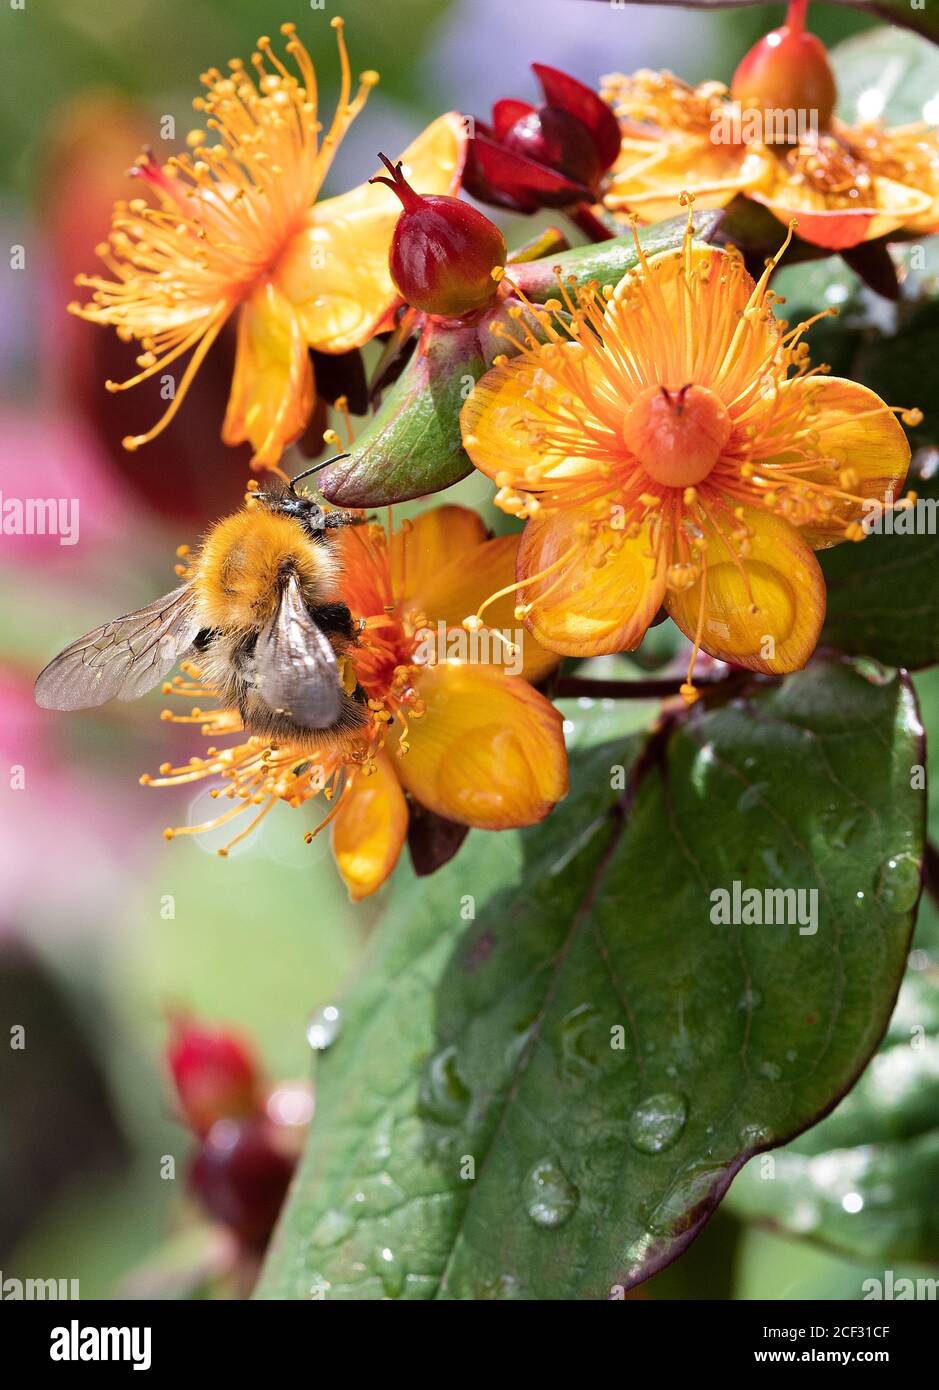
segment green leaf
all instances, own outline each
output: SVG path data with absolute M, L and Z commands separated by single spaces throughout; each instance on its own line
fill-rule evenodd
M 860 1259 L 836 1255 L 826 1248 L 751 1226 L 744 1231 L 736 1252 L 734 1298 L 738 1300 L 778 1300 L 795 1301 L 864 1300 L 871 1297 L 936 1298 L 936 1265 L 895 1264 L 891 1269 L 892 1281 L 888 1289 L 888 1274 L 882 1261 L 875 1256 Z M 913 1279 L 912 1285 L 901 1286 L 901 1279 Z
M 515 334 L 517 330 L 501 305 L 471 325 L 434 320 L 425 321 L 420 340 L 401 377 L 354 444 L 348 458 L 320 476 L 322 493 L 335 505 L 368 508 L 402 502 L 447 488 L 473 471 L 472 462 L 462 447 L 458 416 L 473 384 L 488 369 L 495 355 L 513 350 L 506 340 L 491 333 L 494 323 Z M 595 278 L 614 284 L 638 262 L 634 239 L 629 236 L 510 266 L 509 274 L 531 300 L 541 302 L 557 292 L 555 265 L 581 285 Z M 645 230 L 639 237 L 648 254 L 680 245 L 688 220 L 684 216 Z M 717 214 L 702 214 L 694 224 L 704 238 L 717 225 Z
M 939 1209 L 935 1200 L 939 1179 L 939 969 L 909 973 L 885 1042 L 857 1085 L 828 1118 L 772 1158 L 772 1171 L 759 1159 L 748 1165 L 733 1184 L 728 1200 L 732 1212 L 867 1260 L 934 1260 L 939 1243 Z
M 317 1068 L 318 1104 L 311 1140 L 268 1258 L 259 1296 L 298 1298 L 607 1298 L 671 1261 L 705 1223 L 743 1160 L 800 1132 L 847 1090 L 884 1031 L 903 968 L 917 894 L 926 796 L 910 788 L 909 767 L 922 757 L 915 702 L 904 678 L 871 684 L 845 662 L 825 658 L 780 685 L 756 683 L 750 697 L 669 719 L 651 739 L 591 745 L 581 736 L 601 710 L 579 704 L 573 712 L 572 793 L 544 824 L 523 832 L 471 835 L 457 859 L 430 880 L 399 879 L 366 969 L 343 1003 L 344 1028 Z M 761 890 L 796 888 L 818 891 L 818 931 L 802 935 L 797 926 L 722 926 L 711 922 L 712 891 L 736 882 Z M 891 859 L 911 867 L 909 880 L 887 883 L 880 868 Z
M 530 300 L 540 302 L 558 295 L 557 267 L 565 281 L 572 275 L 578 287 L 585 286 L 591 279 L 603 284 L 616 284 L 622 276 L 636 265 L 638 259 L 633 236 L 629 233 L 607 241 L 575 247 L 565 252 L 512 268 L 509 272 L 513 280 Z M 639 240 L 647 257 L 681 246 L 688 222 L 686 213 L 645 228 L 638 228 Z M 721 213 L 717 211 L 695 213 L 693 224 L 695 240 L 708 242 L 721 224 Z
M 874 534 L 858 544 L 847 542 L 819 554 L 828 592 L 827 615 L 821 638 L 822 643 L 852 654 L 870 656 L 888 665 L 917 669 L 939 661 L 939 589 L 934 580 L 939 559 L 939 483 L 915 483 L 921 504 L 912 515 L 920 534 Z M 885 514 L 883 525 L 902 526 L 903 513 Z
M 335 505 L 367 508 L 389 505 L 429 494 L 458 482 L 472 471 L 472 463 L 462 446 L 458 415 L 473 383 L 481 377 L 501 347 L 495 338 L 484 347 L 481 332 L 461 327 L 449 329 L 434 325 L 426 328 L 399 380 L 385 397 L 377 413 L 358 436 L 347 459 L 320 475 L 320 491 Z
M 935 125 L 939 116 L 939 49 L 911 33 L 897 28 L 875 28 L 844 41 L 832 49 L 831 56 L 839 92 L 838 115 L 850 124 L 881 120 L 889 126 L 925 121 Z
M 835 374 L 863 382 L 891 406 L 922 406 L 924 421 L 908 430 L 913 450 L 939 445 L 939 414 L 931 405 L 939 396 L 939 303 L 926 297 L 935 292 L 936 256 L 931 239 L 924 245 L 894 246 L 891 251 L 900 267 L 905 296 L 917 296 L 895 306 L 864 289 L 852 271 L 838 257 L 782 269 L 774 279 L 773 288 L 787 300 L 780 312 L 793 324 L 828 306 L 839 308 L 838 317 L 815 323 L 807 338 L 814 363 L 828 362 Z M 939 551 L 937 534 L 939 483 L 921 480 L 913 473 L 909 482 L 921 499 L 913 534 L 897 533 L 899 514 L 861 544 L 844 543 L 818 554 L 828 588 L 827 616 L 821 642 L 851 654 L 869 656 L 888 664 L 917 669 L 939 661 L 939 599 L 934 580 Z

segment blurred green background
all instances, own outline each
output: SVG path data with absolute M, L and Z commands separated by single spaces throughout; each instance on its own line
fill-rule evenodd
M 159 444 L 130 457 L 119 449 L 128 402 L 105 395 L 104 333 L 64 314 L 74 272 L 93 269 L 93 246 L 106 233 L 109 201 L 128 192 L 121 176 L 143 140 L 160 147 L 160 120 L 173 115 L 179 142 L 193 121 L 190 104 L 201 69 L 250 52 L 256 37 L 293 18 L 316 60 L 327 111 L 338 87 L 331 15 L 343 14 L 354 69 L 377 66 L 383 79 L 343 146 L 327 187 L 335 193 L 369 175 L 379 148 L 400 148 L 432 118 L 449 107 L 485 115 L 494 98 L 533 96 L 532 60 L 563 67 L 593 85 L 602 72 L 665 65 L 689 79 L 728 78 L 751 42 L 782 17 L 781 5 L 703 14 L 642 5 L 616 9 L 584 0 L 348 0 L 337 8 L 267 0 L 27 0 L 24 9 L 0 11 L 3 80 L 0 84 L 0 215 L 7 244 L 26 248 L 26 272 L 4 271 L 0 323 L 0 488 L 8 494 L 79 497 L 82 535 L 74 548 L 40 537 L 0 537 L 0 605 L 6 617 L 0 655 L 0 767 L 23 767 L 25 787 L 0 785 L 0 988 L 5 1026 L 27 1025 L 26 1053 L 6 1053 L 0 1075 L 0 1263 L 4 1276 L 79 1278 L 83 1297 L 107 1296 L 191 1220 L 181 1183 L 159 1179 L 161 1156 L 175 1154 L 181 1175 L 190 1141 L 172 1115 L 162 1061 L 167 1007 L 180 1004 L 212 1020 L 233 1022 L 255 1037 L 271 1078 L 307 1074 L 306 1019 L 341 991 L 382 911 L 382 893 L 354 909 L 333 870 L 325 838 L 303 845 L 312 814 L 280 808 L 226 861 L 194 836 L 166 845 L 159 831 L 204 816 L 206 793 L 140 788 L 139 773 L 198 751 L 199 735 L 160 724 L 161 697 L 65 718 L 34 709 L 29 691 L 35 671 L 72 636 L 173 586 L 174 549 L 237 500 L 246 478 L 245 461 L 216 440 L 224 401 L 219 383 L 203 383 Z M 642 1292 L 654 1297 L 856 1297 L 862 1266 L 787 1239 L 749 1230 L 722 1212 L 690 1251 Z M 811 26 L 830 43 L 871 23 L 846 9 L 814 5 Z M 939 679 L 923 680 L 928 722 L 939 732 Z M 489 485 L 471 478 L 454 493 L 484 506 Z M 137 426 L 156 418 L 152 403 L 129 395 Z

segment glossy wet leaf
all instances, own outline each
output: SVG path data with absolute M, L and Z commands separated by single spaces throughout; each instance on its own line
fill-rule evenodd
M 757 1150 L 789 1140 L 843 1095 L 886 1025 L 904 963 L 918 883 L 887 895 L 880 868 L 892 858 L 916 864 L 921 853 L 925 795 L 910 788 L 909 767 L 922 758 L 916 709 L 906 683 L 873 684 L 832 658 L 718 710 L 699 708 L 645 748 L 637 735 L 600 745 L 583 740 L 600 714 L 609 728 L 618 711 L 572 706 L 572 795 L 542 826 L 511 834 L 472 834 L 453 863 L 428 880 L 399 877 L 367 966 L 343 1002 L 344 1031 L 317 1065 L 318 1106 L 311 1141 L 269 1256 L 260 1296 L 302 1298 L 607 1298 L 672 1260 L 706 1221 L 741 1163 Z M 818 932 L 791 926 L 722 926 L 711 922 L 712 891 L 736 882 L 760 890 L 795 888 L 818 892 Z
M 850 653 L 871 656 L 888 665 L 917 669 L 939 661 L 939 588 L 935 581 L 939 557 L 939 484 L 913 482 L 921 503 L 913 514 L 913 523 L 921 529 L 913 534 L 872 534 L 860 543 L 847 542 L 819 555 L 828 590 L 828 607 L 821 642 Z M 904 524 L 899 512 L 885 515 L 880 525 L 897 527 Z
M 773 1167 L 758 1157 L 737 1177 L 727 1201 L 736 1214 L 868 1260 L 876 1256 L 891 1261 L 933 1260 L 939 1243 L 939 1044 L 939 969 L 934 965 L 922 971 L 909 971 L 886 1040 L 858 1083 L 829 1117 L 790 1145 L 771 1156 Z
M 835 374 L 861 381 L 893 406 L 921 406 L 923 422 L 907 429 L 913 451 L 939 446 L 939 414 L 932 405 L 939 396 L 939 317 L 933 295 L 939 266 L 934 239 L 891 248 L 899 269 L 904 298 L 900 305 L 891 304 L 862 287 L 854 273 L 837 257 L 779 270 L 772 287 L 787 300 L 778 312 L 794 324 L 829 306 L 838 309 L 838 317 L 817 322 L 806 336 L 813 363 L 828 363 Z M 819 554 L 828 589 L 827 618 L 821 641 L 851 654 L 871 656 L 887 664 L 917 669 L 939 661 L 939 593 L 934 581 L 939 554 L 939 484 L 911 476 L 909 484 L 921 498 L 913 532 L 907 534 L 898 513 L 861 544 L 844 543 Z
M 897 28 L 878 27 L 846 40 L 832 48 L 831 57 L 839 92 L 838 115 L 851 124 L 880 120 L 891 126 L 923 121 L 936 125 L 939 105 L 939 48 L 914 34 Z M 907 4 L 907 13 L 913 13 Z

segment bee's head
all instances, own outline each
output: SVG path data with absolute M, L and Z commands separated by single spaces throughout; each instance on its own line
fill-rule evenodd
M 254 494 L 260 504 L 270 511 L 296 519 L 311 539 L 323 541 L 329 532 L 349 524 L 357 524 L 362 520 L 357 515 L 339 510 L 327 510 L 311 497 L 296 491 L 296 482 L 348 456 L 343 454 L 296 475 L 289 483 L 274 482 L 260 489 Z

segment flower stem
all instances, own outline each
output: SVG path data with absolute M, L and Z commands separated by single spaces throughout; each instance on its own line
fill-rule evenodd
M 560 676 L 551 694 L 556 698 L 586 696 L 594 698 L 633 699 L 658 699 L 678 695 L 685 681 L 683 677 L 628 680 L 609 680 L 585 678 L 574 676 Z M 717 679 L 698 678 L 695 683 L 700 690 L 727 685 L 731 678 L 724 677 Z
M 808 6 L 808 0 L 790 0 L 785 23 L 791 34 L 800 34 L 804 32 L 805 28 L 806 14 Z

